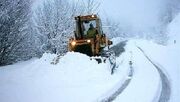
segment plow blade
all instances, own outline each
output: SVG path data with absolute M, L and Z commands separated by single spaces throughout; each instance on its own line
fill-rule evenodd
M 91 59 L 94 59 L 99 63 L 97 64 L 102 63 L 109 63 L 110 66 L 109 66 L 111 70 L 111 74 L 113 74 L 116 67 L 116 60 L 115 53 L 112 51 L 104 51 L 99 55 L 101 56 L 95 57 L 91 57 Z

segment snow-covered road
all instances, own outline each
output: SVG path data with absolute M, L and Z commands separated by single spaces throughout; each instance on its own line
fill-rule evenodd
M 159 100 L 162 85 L 161 84 L 161 79 L 158 71 L 150 61 L 149 63 L 149 61 L 135 45 L 136 44 L 132 41 L 128 41 L 126 48 L 126 53 L 132 53 L 132 59 L 131 57 L 133 63 L 133 67 L 134 73 L 132 78 L 130 82 L 126 87 L 122 93 L 118 96 L 117 97 L 114 101 L 114 102 L 118 102 L 122 101 L 127 102 L 158 102 L 158 98 Z
M 122 83 L 124 84 L 121 84 L 119 88 L 115 91 L 110 96 L 106 98 L 101 100 L 101 102 L 111 102 L 116 99 L 117 96 L 121 94 L 126 87 L 127 87 L 130 82 L 132 77 L 133 77 L 133 68 L 132 63 L 133 65 L 132 61 L 129 61 L 129 68 L 128 77 L 127 75 L 128 78 Z M 127 41 L 123 41 L 110 48 L 111 51 L 112 49 L 115 53 L 116 57 L 118 57 L 125 51 L 124 47 L 125 47 Z
M 158 66 L 153 63 L 152 62 L 147 56 L 144 56 L 145 53 L 143 52 L 142 54 L 142 48 L 140 51 L 137 47 L 136 49 L 135 43 L 134 43 L 130 41 L 130 42 L 126 48 L 126 53 L 128 53 L 128 51 L 137 55 L 131 56 L 131 57 L 129 61 L 132 61 L 133 58 L 136 65 L 139 58 L 137 57 L 139 57 L 142 59 L 140 60 L 144 59 L 147 64 L 143 65 L 143 60 L 141 63 L 142 65 L 147 67 L 151 71 L 144 71 L 143 75 L 143 78 L 147 79 L 146 83 L 139 81 L 136 82 L 137 85 L 141 84 L 141 86 L 143 86 L 142 83 L 145 85 L 148 83 L 151 86 L 152 88 L 149 92 L 151 95 L 155 95 L 153 97 L 149 97 L 149 101 L 143 101 L 148 97 L 144 98 L 138 97 L 138 96 L 146 94 L 148 91 L 147 87 L 144 89 L 140 87 L 139 89 L 131 90 L 127 89 L 132 86 L 130 85 L 135 85 L 132 81 L 131 83 L 131 79 L 136 80 L 138 80 L 133 78 L 134 69 L 136 73 L 136 71 L 137 69 L 130 65 L 130 67 L 129 65 L 130 70 L 128 78 L 124 82 L 119 88 L 116 88 L 117 90 L 107 98 L 101 101 L 102 102 L 112 102 L 112 101 L 116 102 L 116 101 L 118 102 L 124 100 L 122 101 L 134 102 L 135 99 L 136 101 L 137 102 L 168 102 L 168 101 L 170 97 L 170 85 L 169 81 L 166 76 L 161 70 Z M 124 99 L 123 100 L 122 95 L 127 92 L 134 93 L 135 90 L 138 92 L 136 94 L 132 94 L 134 95 L 133 98 L 126 97 L 126 99 Z M 115 49 L 116 53 L 116 55 L 118 55 L 118 51 L 122 51 L 122 47 L 118 46 L 121 45 L 123 45 L 124 42 L 118 44 L 112 49 Z M 153 81 L 149 83 L 147 80 L 150 79 Z M 140 69 L 145 68 L 140 66 L 139 70 Z M 149 76 L 153 76 L 151 75 L 156 75 L 150 78 L 149 77 Z M 139 91 L 142 91 L 142 93 L 139 93 Z M 140 95 L 135 95 L 138 93 Z M 154 91 L 154 94 L 151 93 Z M 151 67 L 148 66 L 152 65 L 151 66 Z M 153 89 L 154 87 L 154 90 L 151 90 Z M 141 74 L 143 73 L 138 73 Z M 143 56 L 141 57 L 139 56 Z M 155 71 L 152 71 L 153 70 Z M 136 75 L 135 76 L 136 78 Z M 124 91 L 126 92 L 123 92 Z
M 171 92 L 171 85 L 169 80 L 165 73 L 161 70 L 161 68 L 152 61 L 147 55 L 142 48 L 138 47 L 139 50 L 140 48 L 140 50 L 144 55 L 155 67 L 158 71 L 160 75 L 162 84 L 161 83 L 162 87 L 161 94 L 158 102 L 168 102 L 170 98 Z
M 125 80 L 123 84 L 109 97 L 106 99 L 104 99 L 100 102 L 111 102 L 117 98 L 118 96 L 119 95 L 120 95 L 129 84 L 131 80 L 131 79 L 133 76 L 133 68 L 131 64 L 131 61 L 130 64 L 130 68 L 127 80 Z
M 171 86 L 168 75 L 165 73 L 158 64 L 151 60 L 149 56 L 146 55 L 146 50 L 140 48 L 138 49 L 134 41 L 128 41 L 126 42 L 116 43 L 113 49 L 116 53 L 117 59 L 118 67 L 113 75 L 110 74 L 110 70 L 105 63 L 99 64 L 95 60 L 90 60 L 88 56 L 78 53 L 68 53 L 60 59 L 59 63 L 55 65 L 50 64 L 54 57 L 58 55 L 45 54 L 42 58 L 19 63 L 13 65 L 1 67 L 0 70 L 0 102 L 60 102 L 58 101 L 67 102 L 119 102 L 166 102 L 170 99 L 171 93 Z M 133 64 L 128 64 L 131 60 Z M 126 51 L 123 53 L 121 52 Z

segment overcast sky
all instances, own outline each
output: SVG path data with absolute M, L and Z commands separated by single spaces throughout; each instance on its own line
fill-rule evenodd
M 160 21 L 159 17 L 164 9 L 165 7 L 165 1 L 168 1 L 166 0 L 97 0 L 98 2 L 102 2 L 101 4 L 100 11 L 100 15 L 104 16 L 108 16 L 109 18 L 113 19 L 117 22 L 119 22 L 123 25 L 131 26 L 133 28 L 137 30 L 142 30 L 149 29 L 149 28 L 158 26 L 158 25 Z M 42 3 L 43 0 L 36 0 L 34 0 L 39 2 L 37 3 Z M 74 1 L 76 0 L 72 0 Z
M 103 0 L 102 4 L 101 5 L 101 15 L 105 15 L 110 17 L 111 18 L 116 19 L 114 20 L 125 24 L 130 25 L 136 29 L 145 29 L 150 27 L 157 26 L 159 23 L 159 17 L 161 13 L 164 9 L 165 1 L 167 0 Z

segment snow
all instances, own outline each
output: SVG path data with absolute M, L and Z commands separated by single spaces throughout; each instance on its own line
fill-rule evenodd
M 170 94 L 170 102 L 179 102 L 180 98 L 180 26 L 180 12 L 167 27 L 167 34 L 169 35 L 170 39 L 167 46 L 158 45 L 152 41 L 150 41 L 139 39 L 129 39 L 125 48 L 125 52 L 120 55 L 117 59 L 117 63 L 118 67 L 115 69 L 115 73 L 111 76 L 111 70 L 108 63 L 103 63 L 99 64 L 93 59 L 91 59 L 86 55 L 74 52 L 69 52 L 62 56 L 58 63 L 54 65 L 50 63 L 59 55 L 46 53 L 40 59 L 34 58 L 28 61 L 24 61 L 11 65 L 0 67 L 0 102 L 98 102 L 107 99 L 113 95 L 128 79 L 130 82 L 116 98 L 113 102 L 158 102 L 163 89 L 162 80 L 160 74 L 153 64 L 149 61 L 137 47 L 142 48 L 147 55 L 165 74 L 170 82 L 171 93 Z M 165 27 L 164 23 L 172 19 L 168 19 L 170 12 L 174 16 L 173 12 L 176 7 L 171 7 L 179 5 L 174 5 L 178 0 L 174 1 L 168 0 L 113 0 L 100 0 L 101 5 L 100 15 L 115 20 L 121 31 L 119 34 L 126 33 L 132 36 L 158 39 L 159 35 L 162 39 L 162 35 L 157 30 L 161 32 Z M 34 10 L 42 4 L 43 0 L 35 0 L 32 9 Z M 113 46 L 125 40 L 121 38 L 113 38 Z M 133 70 L 132 77 L 129 76 L 130 70 L 129 60 L 133 62 L 132 66 Z M 59 15 L 69 14 L 65 10 Z M 70 24 L 65 20 L 64 20 L 68 26 Z M 70 31 L 63 31 L 67 33 Z M 106 26 L 110 28 L 110 25 Z
M 126 51 L 128 52 L 132 52 L 132 62 L 134 63 L 133 66 L 134 74 L 130 83 L 127 87 L 123 92 L 123 93 L 118 96 L 118 98 L 113 102 L 121 102 L 119 101 L 126 102 L 156 102 L 159 97 L 161 89 L 161 80 L 158 72 L 156 69 L 139 50 L 135 45 L 136 44 L 132 41 L 129 41 L 126 47 Z
M 180 97 L 180 74 L 179 76 L 180 70 L 180 52 L 179 46 L 173 45 L 168 46 L 164 46 L 158 45 L 152 42 L 144 41 L 136 41 L 136 44 L 145 50 L 145 51 L 152 60 L 161 66 L 161 68 L 166 74 L 169 78 L 170 82 L 171 80 L 172 93 L 171 97 L 170 102 L 178 102 L 180 100 L 179 95 Z
M 180 75 L 179 64 L 180 58 L 179 49 L 175 44 L 167 46 L 158 45 L 150 41 L 142 40 L 129 40 L 125 48 L 125 52 L 120 55 L 117 59 L 117 63 L 118 67 L 113 75 L 110 74 L 111 69 L 108 67 L 108 63 L 104 63 L 98 64 L 93 58 L 92 60 L 86 55 L 74 52 L 69 52 L 62 56 L 58 63 L 55 65 L 51 64 L 52 60 L 58 56 L 56 54 L 45 53 L 42 58 L 38 59 L 33 59 L 28 61 L 16 63 L 17 64 L 6 66 L 0 67 L 0 102 L 95 102 L 100 101 L 109 97 L 119 89 L 123 84 L 126 80 L 130 79 L 130 83 L 126 87 L 121 94 L 120 93 L 114 101 L 115 102 L 158 102 L 162 89 L 162 85 L 160 76 L 158 71 L 152 64 L 143 54 L 137 47 L 137 46 L 141 47 L 150 58 L 156 64 L 161 68 L 168 78 L 170 80 L 172 93 L 171 94 L 170 102 L 178 102 L 179 98 Z M 130 70 L 129 61 L 133 61 L 133 76 L 128 78 L 128 75 Z M 113 38 L 114 44 L 116 44 L 123 39 L 120 38 Z
M 178 44 L 177 48 L 180 48 L 180 47 L 178 47 L 180 44 L 180 28 L 179 30 L 180 22 L 180 12 L 168 26 L 167 30 L 170 37 L 169 45 L 170 44 L 174 44 L 174 41 L 175 39 L 177 44 L 176 45 Z
M 113 75 L 110 74 L 110 70 L 105 63 L 99 64 L 94 60 L 90 60 L 90 58 L 83 54 L 72 52 L 70 52 L 61 58 L 59 64 L 55 65 L 50 64 L 53 59 L 57 55 L 45 53 L 42 58 L 29 61 L 25 62 L 18 63 L 10 66 L 1 67 L 0 72 L 0 102 L 85 102 L 83 101 L 90 102 L 95 101 L 104 98 L 107 92 L 113 89 L 115 85 L 119 85 L 128 73 L 128 67 L 120 68 L 116 70 L 118 72 Z
M 153 56 L 153 59 L 157 59 L 157 62 L 161 64 L 165 69 L 166 67 L 167 73 L 168 71 L 172 82 L 173 94 L 172 102 L 178 102 L 180 99 L 180 86 L 179 88 L 180 84 L 180 74 L 179 76 L 180 72 L 180 28 L 179 30 L 180 22 L 180 12 L 168 26 L 168 33 L 170 37 L 169 44 L 169 46 L 168 47 L 164 47 L 163 52 L 163 56 L 159 58 L 160 57 L 157 57 L 161 55 L 154 56 L 156 57 Z M 160 52 L 158 48 L 157 53 L 158 55 Z M 174 43 L 174 40 L 176 40 L 176 43 Z M 163 59 L 163 60 L 160 59 L 164 58 Z

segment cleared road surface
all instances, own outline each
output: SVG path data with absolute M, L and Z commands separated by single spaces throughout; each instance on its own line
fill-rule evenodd
M 144 55 L 154 66 L 158 71 L 160 75 L 162 84 L 162 89 L 160 97 L 158 102 L 168 102 L 170 98 L 171 92 L 171 86 L 170 82 L 168 78 L 158 65 L 155 64 L 147 55 L 144 51 L 145 50 L 141 50 L 143 49 L 139 47 L 137 48 L 140 49 L 140 50 Z

